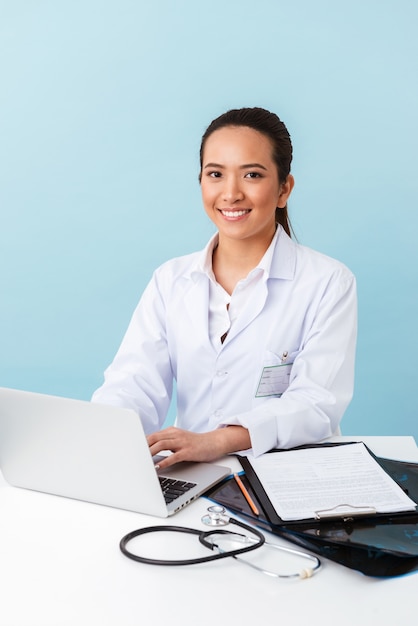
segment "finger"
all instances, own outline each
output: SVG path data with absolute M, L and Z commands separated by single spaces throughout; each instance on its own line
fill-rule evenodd
M 174 439 L 179 431 L 180 430 L 173 427 L 168 427 L 168 428 L 149 434 L 146 438 L 149 446 L 153 445 L 163 439 Z
M 174 433 L 172 437 L 166 437 L 165 431 L 161 431 L 158 438 L 156 438 L 156 441 L 149 446 L 152 456 L 156 455 L 162 451 L 168 450 L 172 452 L 178 452 L 184 448 L 184 445 L 182 441 L 182 437 L 180 437 Z
M 165 450 L 167 450 L 174 451 L 172 446 L 169 441 L 163 440 L 162 441 L 158 441 L 150 446 L 149 447 L 151 455 L 154 456 L 159 453 Z
M 173 465 L 178 462 L 180 460 L 175 453 L 167 456 L 162 459 L 159 459 L 158 464 L 157 466 L 156 464 L 156 470 L 163 470 Z

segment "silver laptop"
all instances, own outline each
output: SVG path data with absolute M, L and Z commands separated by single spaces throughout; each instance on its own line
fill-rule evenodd
M 161 517 L 165 517 L 177 512 L 230 473 L 229 468 L 213 464 L 184 462 L 156 472 L 139 416 L 133 410 L 0 387 L 0 467 L 6 480 L 15 486 Z M 178 483 L 169 483 L 169 496 L 165 497 L 161 486 L 163 476 Z

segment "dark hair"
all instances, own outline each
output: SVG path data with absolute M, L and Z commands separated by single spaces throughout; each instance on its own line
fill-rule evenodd
M 255 107 L 251 108 L 232 109 L 223 114 L 211 122 L 202 137 L 200 151 L 200 164 L 201 170 L 203 163 L 203 154 L 206 141 L 211 134 L 215 131 L 228 126 L 244 126 L 257 131 L 265 135 L 271 142 L 273 150 L 272 156 L 278 171 L 279 182 L 285 182 L 290 172 L 292 157 L 292 147 L 290 135 L 286 127 L 276 114 L 270 112 L 262 108 Z M 283 208 L 276 207 L 276 221 L 282 225 L 286 233 L 290 236 L 292 229 L 288 215 L 287 205 Z

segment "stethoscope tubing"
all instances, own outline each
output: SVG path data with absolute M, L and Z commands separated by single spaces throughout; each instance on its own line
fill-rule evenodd
M 241 537 L 245 537 L 245 535 L 217 528 L 209 531 L 202 531 L 192 528 L 168 525 L 159 525 L 135 530 L 125 535 L 121 540 L 119 546 L 122 553 L 127 557 L 137 562 L 155 565 L 173 566 L 194 565 L 231 557 L 235 557 L 241 554 L 252 551 L 262 546 L 265 542 L 265 537 L 261 532 L 239 521 L 231 518 L 228 523 L 234 524 L 252 533 L 258 539 L 244 546 L 230 551 L 221 551 L 207 556 L 188 559 L 155 559 L 139 555 L 131 552 L 127 547 L 130 541 L 137 537 L 156 532 L 173 532 L 197 535 L 201 544 L 213 551 L 214 549 L 218 547 L 216 543 L 208 540 L 212 535 L 233 535 Z
M 262 573 L 279 579 L 310 578 L 321 568 L 321 562 L 319 558 L 308 553 L 267 542 L 264 536 L 259 530 L 225 514 L 225 509 L 215 506 L 208 509 L 209 515 L 201 519 L 205 523 L 213 526 L 213 530 L 203 531 L 193 528 L 168 525 L 162 525 L 147 527 L 130 532 L 123 537 L 120 542 L 120 549 L 125 556 L 137 562 L 154 565 L 167 566 L 180 566 L 201 564 L 231 557 Z M 198 537 L 201 544 L 212 551 L 219 550 L 207 556 L 188 559 L 154 559 L 131 552 L 127 547 L 130 541 L 137 537 L 156 532 L 173 532 L 194 535 Z M 242 558 L 238 555 L 257 549 L 264 545 L 268 548 L 293 554 L 311 561 L 314 565 L 291 574 L 281 574 L 268 570 Z M 232 550 L 223 550 L 213 539 L 216 535 L 232 537 L 245 542 L 245 546 Z M 219 525 L 226 525 L 233 524 L 249 532 L 252 536 L 220 528 Z

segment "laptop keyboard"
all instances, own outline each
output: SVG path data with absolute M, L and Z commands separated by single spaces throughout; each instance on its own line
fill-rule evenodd
M 161 486 L 166 503 L 168 504 L 183 494 L 196 485 L 195 483 L 159 476 L 160 486 Z

